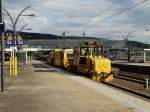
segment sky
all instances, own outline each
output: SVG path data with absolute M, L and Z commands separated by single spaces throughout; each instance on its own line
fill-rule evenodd
M 34 14 L 37 16 L 33 17 L 21 16 L 17 24 L 17 29 L 19 32 L 23 25 L 28 24 L 23 31 L 30 32 L 44 33 L 49 34 L 61 35 L 64 30 L 69 37 L 70 35 L 77 36 L 82 36 L 82 32 L 85 32 L 86 36 L 91 36 L 101 38 L 111 39 L 115 40 L 127 38 L 130 40 L 136 40 L 141 42 L 150 43 L 150 29 L 150 0 L 4 0 L 4 7 L 12 16 L 14 20 L 18 13 L 23 9 L 29 5 L 32 6 L 22 14 Z M 11 23 L 9 18 L 6 14 L 4 18 L 6 24 L 6 28 L 11 29 L 10 25 Z M 131 7 L 132 7 L 141 2 L 142 1 L 146 1 L 136 7 L 121 14 L 119 13 Z M 25 29 L 29 29 L 29 28 L 33 29 L 30 31 L 26 31 Z

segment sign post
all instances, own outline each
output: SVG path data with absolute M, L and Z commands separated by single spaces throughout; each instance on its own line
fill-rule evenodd
M 14 51 L 17 52 L 17 50 L 19 55 L 19 47 L 23 45 L 24 43 L 24 42 L 20 35 L 19 35 L 15 37 L 17 38 L 15 39 L 11 36 L 8 37 L 5 44 L 11 48 L 12 48 L 12 54 L 10 60 L 10 76 L 18 76 L 18 72 L 19 60 L 18 61 L 19 57 L 18 56 L 18 60 L 16 56 L 13 55 L 15 54 Z M 16 46 L 14 49 L 14 44 Z
M 6 42 L 5 40 L 5 45 L 9 47 L 10 47 L 11 51 L 12 51 L 11 56 L 9 62 L 10 60 L 10 76 L 13 76 L 14 72 L 14 62 L 13 57 L 14 53 L 13 44 L 13 40 L 11 35 L 10 34 L 7 38 Z

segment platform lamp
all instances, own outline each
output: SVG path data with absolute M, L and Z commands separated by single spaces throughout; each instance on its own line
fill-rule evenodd
M 13 48 L 12 46 L 13 50 L 13 54 L 12 52 L 13 56 L 12 54 L 13 66 L 13 73 L 14 75 L 15 61 L 14 60 L 16 56 L 16 50 L 15 52 L 16 44 L 16 29 L 18 21 L 21 16 L 26 16 L 35 17 L 35 15 L 33 14 L 24 15 L 23 13 L 32 6 L 30 5 L 26 7 L 20 11 L 20 14 L 19 12 L 17 16 L 14 20 L 11 14 L 5 9 L 2 9 L 5 11 L 5 15 L 6 15 L 10 18 L 11 22 L 12 25 L 11 25 L 13 29 L 13 38 L 15 42 L 14 43 Z

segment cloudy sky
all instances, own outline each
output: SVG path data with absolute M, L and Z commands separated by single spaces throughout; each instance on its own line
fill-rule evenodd
M 106 38 L 113 39 L 123 39 L 129 35 L 129 40 L 136 40 L 144 42 L 150 43 L 150 31 L 145 31 L 145 29 L 150 29 L 150 0 L 4 0 L 4 8 L 11 13 L 14 19 L 18 13 L 24 8 L 29 5 L 33 6 L 23 14 L 31 14 L 31 13 L 36 15 L 36 17 L 21 17 L 18 22 L 17 30 L 20 30 L 21 26 L 27 23 L 30 24 L 25 28 L 32 28 L 32 32 L 36 32 L 52 34 L 62 35 L 63 30 L 64 31 L 68 32 L 67 35 L 77 35 L 81 36 L 82 32 L 85 31 L 87 36 L 93 36 Z M 141 3 L 143 1 L 147 1 L 141 4 L 136 7 L 121 14 L 118 14 L 123 11 L 129 8 L 133 7 L 137 4 Z M 8 24 L 10 24 L 9 18 L 5 15 L 5 20 L 7 24 L 8 30 L 10 27 Z

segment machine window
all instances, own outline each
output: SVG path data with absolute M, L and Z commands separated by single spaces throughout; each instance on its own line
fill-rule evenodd
M 83 56 L 87 56 L 89 53 L 89 49 L 87 48 L 81 48 L 80 51 L 80 55 Z

